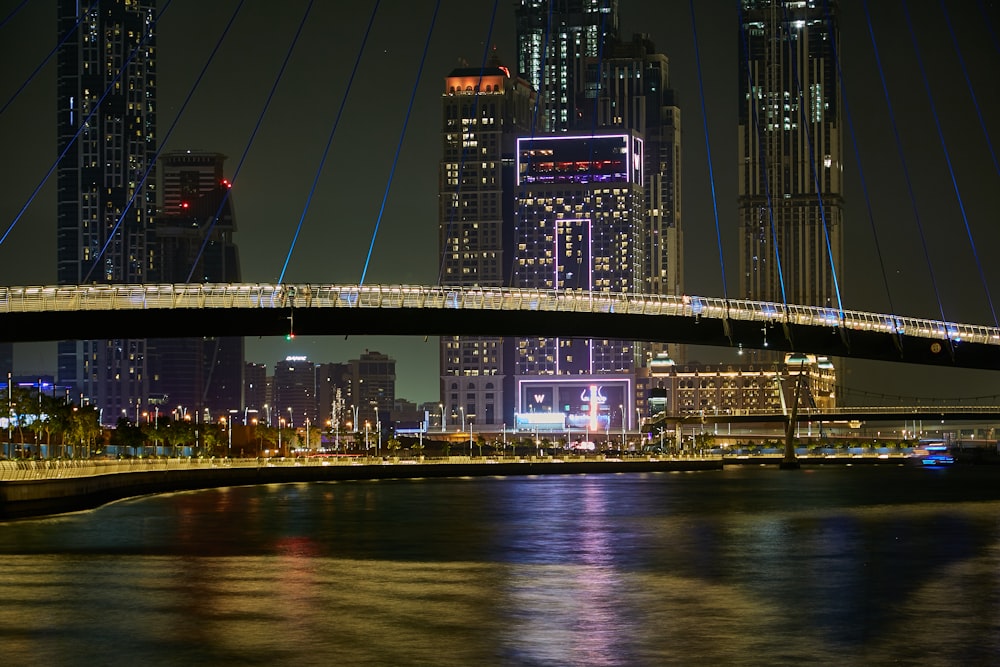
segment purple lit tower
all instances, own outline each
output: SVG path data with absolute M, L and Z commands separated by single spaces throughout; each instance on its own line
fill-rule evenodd
M 594 134 L 571 133 L 519 138 L 517 151 L 518 201 L 515 229 L 515 256 L 512 287 L 567 291 L 582 290 L 613 293 L 642 292 L 644 197 L 643 139 L 636 132 L 611 131 Z M 635 377 L 640 352 L 634 342 L 570 337 L 550 338 L 519 338 L 515 355 L 515 380 L 517 384 L 518 414 L 564 412 L 567 426 L 595 425 L 595 416 L 603 427 L 634 427 Z

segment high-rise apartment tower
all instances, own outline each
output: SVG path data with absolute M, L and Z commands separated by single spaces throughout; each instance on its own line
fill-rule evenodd
M 60 0 L 57 5 L 57 33 L 62 42 L 57 55 L 57 151 L 62 157 L 57 170 L 57 280 L 59 284 L 144 282 L 146 276 L 148 228 L 155 208 L 155 174 L 143 180 L 155 153 L 156 96 L 155 91 L 156 58 L 154 29 L 155 3 L 151 0 L 101 0 L 89 3 Z M 101 408 L 104 423 L 113 423 L 125 415 L 134 415 L 140 404 L 145 405 L 149 389 L 145 340 L 62 341 L 58 347 L 58 382 L 75 386 L 87 400 Z
M 836 0 L 742 0 L 739 54 L 739 154 L 740 298 L 837 307 L 838 281 L 842 271 L 843 154 L 841 126 L 842 106 L 836 60 L 839 37 Z

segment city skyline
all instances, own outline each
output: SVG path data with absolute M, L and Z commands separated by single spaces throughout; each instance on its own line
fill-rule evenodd
M 412 9 L 414 3 L 382 2 L 328 161 L 284 280 L 291 282 L 358 282 L 382 199 L 434 5 Z M 355 59 L 371 7 L 356 5 L 347 8 L 315 7 L 234 187 L 245 281 L 277 280 Z M 224 152 L 235 170 L 305 5 L 299 2 L 277 15 L 247 7 L 171 137 L 162 137 L 236 4 L 176 5 L 164 13 L 158 28 L 158 133 L 167 150 L 195 149 Z M 366 281 L 434 283 L 437 275 L 436 224 L 441 82 L 461 59 L 476 67 L 483 57 L 492 4 L 442 3 Z M 899 3 L 880 3 L 869 8 L 917 200 L 948 320 L 993 324 L 967 238 Z M 887 113 L 864 113 L 885 106 L 861 7 L 840 7 L 846 96 L 854 114 L 868 178 L 895 177 L 870 183 L 876 225 L 896 226 L 882 252 L 899 314 L 940 318 L 921 248 Z M 723 296 L 694 49 L 687 2 L 653 7 L 622 1 L 620 34 L 627 39 L 641 28 L 670 60 L 672 83 L 684 112 L 684 195 L 686 292 Z M 997 241 L 988 196 L 996 175 L 937 4 L 910 8 L 961 192 L 982 259 Z M 731 13 L 695 8 L 710 140 L 727 274 L 736 268 L 737 11 L 734 3 L 719 3 Z M 54 59 L 0 117 L 0 140 L 9 147 L 2 174 L 6 186 L 0 212 L 9 225 L 55 157 Z M 305 354 L 317 362 L 344 360 L 368 347 L 397 358 L 397 394 L 418 402 L 436 399 L 438 375 L 436 341 L 385 338 L 247 341 L 247 360 L 272 364 L 290 354 Z M 878 264 L 852 149 L 846 147 L 845 308 L 885 311 Z M 0 250 L 0 281 L 9 284 L 54 283 L 54 182 L 48 182 Z M 957 397 L 998 393 L 990 373 L 928 369 L 895 363 L 887 374 L 884 366 L 852 361 L 847 386 L 912 396 L 952 390 Z M 3 70 L 0 101 L 5 102 L 55 44 L 55 9 L 31 3 L 0 30 Z M 992 76 L 999 59 L 976 3 L 947 3 L 984 118 L 989 123 L 1000 103 Z M 500 3 L 491 39 L 503 61 L 515 62 L 512 3 Z M 17 346 L 17 372 L 49 371 L 25 363 L 44 363 L 46 346 Z M 692 352 L 688 358 L 711 361 L 728 351 Z M 913 378 L 943 377 L 922 393 Z M 997 3 L 983 4 L 994 27 L 999 23 Z M 1000 284 L 996 268 L 983 266 L 990 287 Z M 0 16 L 8 15 L 15 3 L 0 3 Z M 408 22 L 390 20 L 410 7 Z

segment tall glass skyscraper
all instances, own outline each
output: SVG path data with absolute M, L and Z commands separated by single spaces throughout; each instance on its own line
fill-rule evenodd
M 494 55 L 484 67 L 459 67 L 448 74 L 442 96 L 443 126 L 439 186 L 440 285 L 499 287 L 508 285 L 513 259 L 513 219 L 515 206 L 514 165 L 515 137 L 528 129 L 535 95 L 526 81 L 516 76 Z M 479 425 L 501 425 L 505 418 L 504 404 L 513 405 L 510 395 L 510 355 L 499 337 L 454 336 L 441 338 L 441 396 L 447 424 L 464 427 L 457 421 L 471 418 Z
M 155 174 L 141 182 L 155 155 L 156 96 L 155 91 L 156 56 L 154 31 L 155 3 L 151 0 L 102 0 L 90 3 L 61 0 L 57 4 L 58 37 L 69 36 L 58 50 L 57 151 L 64 155 L 58 165 L 57 236 L 57 279 L 60 284 L 143 282 L 147 272 L 148 230 L 155 206 Z M 104 423 L 114 423 L 120 416 L 133 415 L 148 394 L 146 343 L 141 339 L 62 341 L 58 347 L 58 383 L 74 385 L 85 398 L 102 409 Z
M 600 84 L 592 75 L 588 77 L 588 64 L 600 59 L 605 39 L 616 37 L 618 33 L 618 0 L 520 0 L 516 8 L 518 72 L 528 80 L 539 96 L 537 121 L 533 129 L 538 132 L 557 132 L 580 128 L 584 122 L 585 108 L 592 105 Z
M 839 41 L 836 0 L 742 0 L 739 54 L 739 153 L 740 298 L 821 306 L 837 306 L 837 283 L 842 270 L 843 162 L 842 105 L 835 57 Z

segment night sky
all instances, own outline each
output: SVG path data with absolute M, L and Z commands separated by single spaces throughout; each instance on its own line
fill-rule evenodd
M 1000 4 L 994 0 L 952 0 L 944 2 L 967 68 L 961 66 L 938 0 L 869 0 L 868 6 L 895 121 L 888 112 L 862 1 L 842 2 L 841 51 L 847 99 L 861 156 L 860 170 L 849 125 L 843 123 L 847 178 L 843 298 L 846 309 L 887 311 L 889 306 L 865 198 L 867 190 L 893 305 L 899 314 L 940 319 L 939 297 L 947 320 L 996 325 L 982 276 L 1000 310 L 1000 215 L 990 196 L 1000 188 L 1000 179 L 965 78 L 970 81 L 991 140 L 1000 151 L 1000 41 Z M 244 281 L 273 282 L 280 274 L 355 61 L 373 2 L 316 1 L 252 146 L 248 142 L 308 2 L 248 0 L 172 135 L 164 136 L 238 3 L 234 0 L 162 2 L 158 29 L 158 137 L 167 150 L 191 148 L 225 153 L 233 190 Z M 396 152 L 435 5 L 431 0 L 383 0 L 285 278 L 287 282 L 358 283 Z M 737 2 L 700 0 L 695 4 L 704 98 L 703 106 L 689 3 L 683 0 L 621 0 L 621 33 L 646 32 L 670 61 L 672 87 L 679 93 L 683 126 L 683 220 L 687 294 L 723 296 L 702 106 L 706 112 L 729 295 L 736 297 Z M 492 35 L 488 37 L 493 1 L 442 0 L 365 283 L 435 283 L 438 275 L 437 197 L 442 79 L 463 59 L 474 66 L 482 61 L 485 45 L 494 43 L 502 60 L 515 67 L 514 6 L 510 0 L 499 1 Z M 55 160 L 55 57 L 0 116 L 0 224 L 9 225 Z M 345 361 L 371 348 L 397 359 L 397 396 L 420 402 L 438 399 L 438 346 L 435 338 L 328 338 L 247 340 L 247 360 L 272 364 L 288 354 L 306 354 L 314 362 Z M 953 398 L 1000 395 L 997 373 L 856 361 L 842 363 L 850 403 L 872 402 L 852 390 L 901 396 Z M 0 284 L 55 283 L 55 177 L 44 186 L 0 249 Z M 5 104 L 56 44 L 54 3 L 35 0 L 0 28 L 0 105 Z M 54 373 L 54 344 L 18 345 L 16 373 Z M 735 351 L 694 347 L 690 360 L 738 362 Z M 960 205 L 936 125 L 939 121 L 961 199 Z M 1 0 L 0 22 L 21 2 Z M 914 49 L 904 7 L 912 18 L 918 51 Z M 978 254 L 973 255 L 962 207 Z

